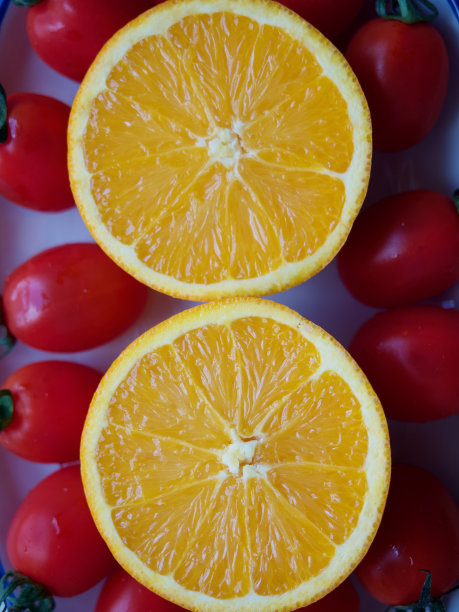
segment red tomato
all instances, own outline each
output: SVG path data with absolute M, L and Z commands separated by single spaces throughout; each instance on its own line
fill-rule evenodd
M 350 580 L 346 580 L 330 593 L 320 600 L 299 610 L 310 612 L 359 612 L 360 606 L 359 597 L 355 589 Z
M 333 38 L 342 33 L 351 23 L 357 15 L 364 0 L 281 0 L 282 4 L 294 11 L 317 28 L 328 38 Z
M 392 605 L 406 605 L 418 601 L 426 575 L 419 570 L 430 570 L 432 577 L 432 597 L 438 597 L 451 588 L 459 577 L 459 509 L 450 494 L 441 481 L 428 472 L 416 467 L 405 465 L 398 465 L 393 468 L 392 477 L 386 508 L 378 531 L 369 551 L 356 570 L 357 575 L 365 588 L 379 601 Z
M 124 272 L 94 243 L 76 243 L 58 246 L 42 252 L 23 263 L 7 279 L 4 286 L 3 301 L 5 322 L 12 335 L 26 344 L 42 350 L 62 352 L 71 352 L 89 349 L 109 341 L 127 329 L 137 318 L 144 306 L 147 295 L 146 287 Z
M 396 151 L 405 149 L 414 145 L 425 137 L 437 121 L 446 95 L 449 72 L 449 63 L 446 47 L 440 34 L 431 24 L 419 23 L 410 25 L 394 20 L 374 19 L 364 24 L 353 36 L 346 52 L 346 56 L 357 76 L 367 99 L 372 117 L 374 146 L 376 150 L 389 151 Z
M 339 272 L 343 282 L 352 295 L 363 303 L 376 307 L 391 307 L 417 302 L 437 294 L 454 284 L 459 278 L 459 214 L 452 200 L 436 192 L 418 190 L 398 194 L 383 200 L 361 212 L 357 218 L 348 239 L 337 258 Z
M 184 609 L 164 599 L 149 590 L 140 584 L 120 567 L 116 567 L 111 573 L 105 582 L 96 604 L 94 612 L 171 612 Z
M 78 460 L 81 433 L 88 408 L 102 374 L 95 369 L 76 363 L 61 361 L 44 361 L 29 364 L 19 369 L 6 379 L 2 386 L 2 390 L 10 390 L 13 402 L 13 419 L 0 434 L 0 443 L 10 451 L 30 461 L 63 463 Z
M 128 22 L 156 4 L 158 0 L 42 0 L 28 9 L 27 20 L 27 30 L 30 41 L 37 54 L 55 70 L 72 79 L 80 81 L 104 44 L 114 33 Z
M 69 597 L 83 592 L 95 585 L 111 570 L 115 562 L 110 552 L 96 529 L 86 502 L 80 475 L 79 465 L 72 465 L 61 469 L 48 476 L 30 491 L 16 512 L 7 532 L 7 552 L 13 568 L 42 584 L 54 595 Z
M 63 210 L 74 206 L 74 200 L 71 192 L 67 166 L 67 127 L 70 110 L 69 106 L 51 97 L 29 93 L 19 93 L 6 97 L 8 138 L 0 144 L 0 194 L 7 199 L 28 208 L 47 212 Z
M 459 354 L 459 312 L 432 306 L 412 306 L 380 312 L 367 321 L 358 331 L 350 345 L 350 352 L 365 373 L 381 401 L 387 416 L 395 419 L 416 422 L 421 422 L 440 418 L 459 413 L 459 378 L 458 374 Z

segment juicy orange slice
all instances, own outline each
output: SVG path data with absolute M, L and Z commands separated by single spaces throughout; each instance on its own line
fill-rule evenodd
M 260 299 L 240 298 L 211 303 L 188 310 L 151 329 L 127 348 L 108 370 L 92 402 L 82 438 L 81 461 L 86 496 L 97 526 L 119 563 L 141 583 L 187 609 L 205 611 L 285 611 L 309 604 L 331 590 L 348 575 L 365 554 L 380 521 L 389 483 L 390 455 L 387 429 L 381 406 L 364 375 L 343 348 L 324 331 L 283 306 Z
M 154 288 L 179 297 L 202 300 L 235 295 L 264 295 L 298 284 L 323 268 L 343 244 L 365 195 L 369 176 L 371 145 L 370 117 L 364 96 L 347 62 L 328 40 L 296 14 L 269 0 L 181 0 L 163 3 L 131 22 L 108 42 L 85 77 L 74 103 L 69 128 L 69 165 L 72 187 L 80 212 L 96 240 L 113 259 L 135 277 Z

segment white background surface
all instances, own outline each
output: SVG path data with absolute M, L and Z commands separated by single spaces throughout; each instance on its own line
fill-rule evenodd
M 394 154 L 375 154 L 369 192 L 365 206 L 401 190 L 417 188 L 434 189 L 450 195 L 459 185 L 459 26 L 447 1 L 437 0 L 441 16 L 436 23 L 446 39 L 451 63 L 451 80 L 446 103 L 437 126 L 423 142 L 406 152 Z M 45 248 L 68 242 L 92 240 L 76 209 L 54 214 L 45 214 L 24 209 L 0 198 L 0 288 L 9 273 L 22 262 Z M 346 347 L 359 326 L 376 311 L 355 301 L 342 286 L 333 261 L 326 269 L 300 286 L 271 297 L 291 307 L 307 318 L 322 326 Z M 0 81 L 8 93 L 28 91 L 50 95 L 70 104 L 78 88 L 77 84 L 57 74 L 42 62 L 31 49 L 25 31 L 25 9 L 11 6 L 0 34 Z M 403 461 L 426 468 L 441 478 L 459 504 L 459 416 L 425 424 L 389 423 L 394 461 Z M 105 346 L 69 356 L 46 353 L 32 349 L 18 343 L 11 354 L 0 362 L 0 383 L 17 368 L 27 363 L 51 358 L 70 359 L 105 370 L 126 345 L 141 333 L 161 320 L 194 304 L 163 296 L 151 291 L 146 309 L 137 323 L 121 336 Z M 15 457 L 0 446 L 0 557 L 6 566 L 5 539 L 7 527 L 15 509 L 31 486 L 58 466 L 44 466 L 27 462 Z M 92 612 L 99 585 L 84 595 L 69 599 L 58 599 L 57 612 Z M 430 302 L 459 308 L 459 287 L 457 286 Z M 361 612 L 379 612 L 385 608 L 361 591 Z M 459 612 L 459 594 L 449 601 L 448 612 Z

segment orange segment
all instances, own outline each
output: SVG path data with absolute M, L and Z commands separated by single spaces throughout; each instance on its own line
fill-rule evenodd
M 254 435 L 258 426 L 272 409 L 297 389 L 300 380 L 307 379 L 320 365 L 320 355 L 315 346 L 289 327 L 269 319 L 254 318 L 246 317 L 232 323 L 231 329 L 240 365 L 242 390 L 238 428 L 242 435 L 249 437 Z
M 305 85 L 291 96 L 283 99 L 280 104 L 248 125 L 243 131 L 243 138 L 248 148 L 256 150 L 274 147 L 299 155 L 309 167 L 317 164 L 335 172 L 343 173 L 348 170 L 354 152 L 353 137 L 353 127 L 350 120 L 346 102 L 337 88 L 329 78 L 323 76 Z
M 227 201 L 228 211 L 228 232 L 230 255 L 230 263 L 229 267 L 231 278 L 238 279 L 261 276 L 280 266 L 283 260 L 280 243 L 275 221 L 272 214 L 260 201 L 254 193 L 243 180 L 233 180 L 229 186 Z
M 343 544 L 356 527 L 362 507 L 367 485 L 365 474 L 362 470 L 333 468 L 309 463 L 295 465 L 295 471 L 290 465 L 286 464 L 270 469 L 267 473 L 267 478 L 275 490 L 282 494 L 289 503 L 303 514 L 330 540 L 337 544 Z
M 198 447 L 207 448 L 221 448 L 230 441 L 226 423 L 217 413 L 215 405 L 208 402 L 201 391 L 190 377 L 191 360 L 184 355 L 178 355 L 173 346 L 164 346 L 143 356 L 134 366 L 114 393 L 110 403 L 109 417 L 111 421 L 123 426 L 126 430 L 151 436 L 155 434 L 179 441 L 183 440 Z M 164 412 L 164 404 L 168 405 L 168 411 Z
M 286 100 L 294 100 L 305 83 L 311 83 L 321 74 L 323 69 L 314 54 L 298 41 L 277 26 L 264 24 L 260 27 L 254 26 L 258 35 L 257 39 L 250 52 L 249 68 L 245 71 L 247 76 L 244 88 L 241 92 L 238 108 L 238 116 L 242 123 L 249 126 L 260 118 L 267 116 L 278 108 Z
M 69 167 L 75 199 L 87 225 L 104 250 L 131 274 L 154 288 L 181 297 L 202 300 L 234 295 L 260 295 L 291 287 L 314 274 L 330 261 L 345 239 L 362 202 L 368 182 L 371 147 L 370 119 L 364 96 L 349 66 L 332 44 L 298 16 L 270 0 L 181 0 L 162 3 L 125 27 L 104 48 L 84 79 L 73 106 L 69 129 Z
M 209 118 L 206 108 L 197 92 L 189 66 L 178 53 L 176 47 L 170 43 L 169 36 L 148 36 L 128 48 L 120 61 L 113 66 L 106 79 L 106 84 L 113 97 L 120 100 L 120 103 L 135 110 L 145 124 L 149 126 L 149 113 L 158 114 L 170 121 L 163 127 L 184 128 L 192 135 L 206 136 L 209 128 Z M 115 121 L 117 108 L 111 105 L 106 105 L 107 114 Z M 88 135 L 97 127 L 93 122 L 88 129 Z M 156 132 L 154 124 L 151 129 Z
M 329 564 L 336 551 L 335 546 L 309 521 L 304 518 L 297 512 L 261 478 L 252 478 L 247 482 L 248 492 L 248 530 L 251 538 L 253 590 L 257 593 L 265 596 L 283 593 L 287 590 L 292 590 L 315 576 Z
M 212 476 L 217 476 L 221 470 L 221 464 L 213 454 L 174 440 L 130 432 L 115 426 L 109 426 L 103 430 L 103 438 L 97 451 L 99 468 L 103 473 L 109 465 L 114 474 L 106 474 L 101 482 L 104 493 L 108 503 L 113 506 L 152 499 L 166 492 L 175 490 L 178 482 L 185 484 L 193 483 L 197 480 L 204 480 Z
M 361 371 L 348 355 L 327 333 L 288 309 L 266 300 L 234 299 L 212 303 L 185 311 L 144 334 L 117 359 L 104 377 L 92 403 L 82 437 L 81 464 L 86 495 L 97 526 L 120 564 L 146 586 L 189 610 L 243 611 L 291 610 L 307 605 L 333 588 L 352 571 L 366 551 L 380 521 L 388 486 L 390 457 L 386 425 L 379 402 Z
M 240 597 L 248 594 L 251 589 L 251 576 L 247 571 L 250 561 L 248 547 L 247 527 L 245 517 L 244 488 L 243 481 L 229 476 L 223 481 L 211 507 L 186 547 L 186 551 L 174 573 L 174 579 L 182 586 L 187 589 L 200 592 L 221 599 Z
M 189 486 L 180 486 L 170 493 L 149 501 L 132 505 L 123 505 L 112 511 L 113 523 L 125 546 L 136 554 L 143 563 L 159 574 L 170 574 L 177 566 L 183 553 L 187 548 L 209 512 L 221 486 L 220 481 L 214 478 Z
M 240 164 L 241 177 L 251 189 L 259 202 L 263 202 L 264 209 L 269 211 L 271 222 L 277 229 L 282 255 L 286 262 L 295 262 L 309 256 L 318 251 L 337 224 L 343 208 L 345 199 L 344 187 L 341 180 L 324 174 L 262 163 L 255 158 Z M 292 235 L 298 235 L 299 240 L 291 241 Z M 308 201 L 308 207 L 304 206 L 304 201 Z
M 166 275 L 172 275 L 185 283 L 193 279 L 200 283 L 217 282 L 224 279 L 228 268 L 229 254 L 225 246 L 225 237 L 227 233 L 227 197 L 228 183 L 225 168 L 220 164 L 213 164 L 196 175 L 186 190 L 182 192 L 180 204 L 166 208 L 158 218 L 152 220 L 150 230 L 138 238 L 136 249 L 140 260 Z M 191 256 L 185 259 L 181 256 L 184 250 Z M 209 206 L 204 208 L 201 203 L 206 200 Z M 205 258 L 200 257 L 200 253 L 205 253 Z
M 231 331 L 228 327 L 219 325 L 206 325 L 189 332 L 175 340 L 174 345 L 184 364 L 189 375 L 208 403 L 223 419 L 229 428 L 236 428 L 239 420 L 239 409 L 243 399 L 241 385 L 241 372 Z
M 326 371 L 317 378 L 299 388 L 295 393 L 288 397 L 279 410 L 269 417 L 263 426 L 263 432 L 270 432 L 265 439 L 261 440 L 257 448 L 255 459 L 262 463 L 277 464 L 287 462 L 298 462 L 311 461 L 329 465 L 360 468 L 364 465 L 368 451 L 368 436 L 364 426 L 361 408 L 358 400 L 345 381 L 336 372 Z

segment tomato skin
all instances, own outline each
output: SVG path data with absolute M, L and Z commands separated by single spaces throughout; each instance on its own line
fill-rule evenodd
M 0 434 L 0 443 L 8 450 L 29 461 L 63 463 L 78 460 L 81 434 L 89 404 L 102 376 L 97 370 L 81 364 L 63 361 L 43 361 L 29 364 L 17 370 L 7 378 L 1 389 L 7 389 L 12 393 L 14 406 L 13 420 Z
M 105 582 L 98 598 L 94 612 L 170 612 L 183 610 L 183 608 L 166 600 L 148 589 L 139 583 L 120 567 L 116 567 L 110 574 Z
M 308 606 L 299 609 L 300 611 L 315 612 L 359 612 L 360 606 L 359 597 L 354 587 L 348 578 L 335 589 L 323 598 L 316 602 Z
M 59 246 L 43 251 L 20 265 L 6 280 L 3 295 L 4 314 L 7 327 L 16 338 L 28 345 L 43 350 L 61 352 L 71 352 L 89 349 L 109 341 L 127 329 L 139 315 L 145 304 L 148 289 L 122 270 L 94 243 L 74 243 Z
M 298 14 L 317 28 L 328 38 L 334 38 L 343 32 L 352 22 L 357 15 L 363 3 L 363 0 L 281 0 L 281 3 Z
M 27 30 L 30 41 L 37 54 L 55 70 L 73 80 L 81 81 L 89 67 L 104 44 L 114 33 L 128 22 L 156 4 L 155 0 L 44 0 L 28 8 L 27 21 Z
M 337 257 L 338 270 L 345 286 L 355 298 L 368 305 L 376 307 L 391 307 L 409 304 L 426 299 L 443 291 L 459 280 L 459 215 L 452 200 L 434 191 L 414 190 L 391 196 L 362 211 L 358 216 L 347 240 Z
M 410 465 L 398 465 L 393 467 L 392 478 L 386 508 L 377 534 L 368 552 L 356 570 L 356 574 L 363 585 L 373 597 L 384 603 L 392 605 L 406 605 L 418 601 L 426 575 L 418 570 L 429 570 L 432 575 L 432 597 L 438 597 L 454 586 L 459 574 L 459 509 L 448 491 L 441 481 L 425 470 Z
M 377 18 L 366 23 L 353 35 L 346 52 L 346 57 L 355 72 L 367 99 L 372 119 L 374 149 L 382 151 L 398 151 L 411 147 L 424 138 L 433 127 L 437 120 L 443 105 L 447 90 L 449 74 L 449 62 L 446 47 L 441 35 L 431 24 L 419 23 L 410 25 L 394 20 L 387 20 Z
M 422 422 L 436 419 L 459 413 L 459 378 L 458 374 L 459 352 L 459 312 L 451 309 L 420 305 L 395 309 L 378 313 L 366 322 L 357 332 L 350 345 L 350 352 L 365 373 L 380 399 L 386 414 L 389 418 L 414 422 Z
M 70 186 L 67 165 L 67 128 L 70 111 L 69 106 L 51 97 L 30 93 L 17 93 L 7 97 L 7 113 L 8 137 L 6 141 L 0 144 L 0 195 L 22 206 L 39 211 L 52 212 L 67 209 L 75 205 Z
M 13 568 L 47 587 L 51 594 L 64 597 L 70 597 L 86 591 L 102 579 L 112 568 L 115 562 L 110 552 L 96 529 L 85 499 L 79 465 L 71 465 L 58 470 L 41 481 L 27 495 L 17 510 L 9 527 L 7 535 L 7 553 Z

